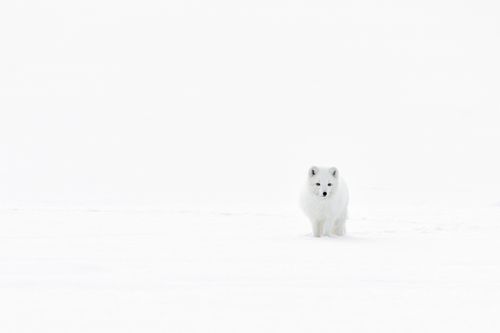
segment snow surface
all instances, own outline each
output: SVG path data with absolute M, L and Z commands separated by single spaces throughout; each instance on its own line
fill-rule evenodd
M 281 1 L 117 0 L 1 1 L 0 7 L 0 332 L 254 332 L 258 331 L 419 332 L 494 332 L 500 330 L 500 171 L 498 148 L 500 141 L 500 3 L 486 0 Z M 350 189 L 351 205 L 346 237 L 314 239 L 296 201 L 310 165 L 337 166 Z
M 246 332 L 267 331 L 306 332 L 317 330 L 349 332 L 493 332 L 500 329 L 499 304 L 500 295 L 499 206 L 459 209 L 451 215 L 444 199 L 437 204 L 428 200 L 410 199 L 387 202 L 383 191 L 367 191 L 364 195 L 372 204 L 365 203 L 361 198 L 353 203 L 347 237 L 313 239 L 304 217 L 293 213 L 233 211 L 84 210 L 9 210 L 0 213 L 0 291 L 1 331 L 8 332 Z

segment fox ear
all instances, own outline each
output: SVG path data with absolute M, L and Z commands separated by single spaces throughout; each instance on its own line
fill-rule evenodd
M 338 176 L 338 171 L 336 167 L 331 167 L 329 170 L 329 171 L 332 175 L 333 177 L 337 178 Z
M 319 170 L 318 167 L 314 166 L 312 166 L 309 170 L 309 177 L 312 177 L 318 174 Z

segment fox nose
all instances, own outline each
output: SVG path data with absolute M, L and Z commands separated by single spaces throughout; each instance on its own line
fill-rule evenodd
M 323 195 L 324 198 L 327 194 L 327 192 L 324 192 L 322 193 Z

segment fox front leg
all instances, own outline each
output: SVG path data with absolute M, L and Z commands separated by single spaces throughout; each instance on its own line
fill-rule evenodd
M 323 230 L 323 222 L 321 221 L 311 221 L 312 223 L 313 236 L 316 237 L 321 237 Z
M 332 237 L 334 233 L 334 221 L 332 220 L 327 220 L 329 221 L 325 222 L 324 228 L 324 232 L 326 236 Z
M 333 231 L 335 235 L 340 236 L 344 236 L 346 231 L 345 228 L 345 220 L 343 221 L 339 221 L 334 228 L 334 230 Z

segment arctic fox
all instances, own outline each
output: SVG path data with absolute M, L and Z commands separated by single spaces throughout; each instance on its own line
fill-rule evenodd
M 345 224 L 347 217 L 348 193 L 347 185 L 339 175 L 338 169 L 334 167 L 328 168 L 321 168 L 313 166 L 309 169 L 306 183 L 300 198 L 301 207 L 311 222 L 314 237 L 320 237 L 324 235 L 330 236 L 334 235 L 341 236 L 345 235 Z

